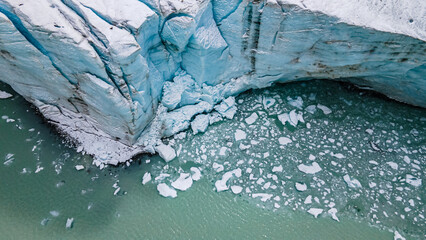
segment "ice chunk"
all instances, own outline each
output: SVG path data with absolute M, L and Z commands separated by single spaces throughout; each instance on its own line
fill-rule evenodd
M 391 162 L 387 162 L 387 163 L 392 169 L 397 170 L 398 170 L 398 164 L 394 162 L 390 161 Z
M 260 197 L 262 199 L 259 199 L 263 202 L 265 202 L 273 197 L 273 194 L 261 193 L 253 193 L 252 196 L 252 198 L 256 198 Z
M 312 196 L 310 195 L 306 197 L 304 201 L 304 204 L 311 204 L 312 202 Z
M 197 115 L 193 121 L 191 123 L 191 127 L 194 134 L 196 134 L 200 132 L 205 132 L 209 124 L 209 115 L 203 114 L 199 114 L 201 115 Z
M 84 166 L 82 165 L 76 165 L 75 168 L 77 171 L 83 170 L 84 168 Z
M 322 170 L 322 169 L 317 162 L 313 162 L 312 165 L 308 165 L 302 164 L 298 165 L 298 167 L 299 171 L 303 172 L 307 174 L 314 174 Z
M 298 191 L 302 192 L 307 190 L 307 185 L 305 183 L 301 183 L 297 182 L 295 183 L 295 187 Z
M 1 91 L 0 89 L 0 99 L 6 99 L 12 97 L 13 95 L 8 93 L 4 91 Z
M 360 182 L 357 179 L 351 178 L 347 173 L 343 178 L 346 183 L 347 183 L 348 187 L 353 188 L 361 188 L 362 186 Z
M 418 178 L 415 177 L 410 174 L 406 174 L 406 182 L 411 185 L 415 187 L 418 187 L 422 185 L 422 179 Z
M 250 125 L 254 123 L 258 118 L 258 115 L 256 113 L 252 113 L 249 117 L 245 119 L 245 122 Z
M 263 97 L 263 98 L 262 102 L 265 109 L 267 109 L 271 107 L 275 104 L 276 100 L 274 98 L 268 97 Z
M 323 212 L 323 209 L 317 208 L 310 208 L 307 212 L 312 215 L 316 218 Z
M 169 162 L 175 158 L 176 157 L 176 153 L 174 149 L 168 145 L 163 144 L 159 144 L 161 145 L 156 146 L 155 150 L 159 153 L 159 156 L 167 162 Z
M 228 180 L 234 176 L 236 177 L 240 177 L 241 175 L 241 169 L 239 168 L 236 169 L 225 173 L 220 180 L 216 181 L 215 185 L 217 192 L 219 192 L 224 191 L 229 189 L 229 187 L 227 185 Z
M 281 137 L 278 139 L 280 144 L 282 145 L 286 145 L 292 142 L 293 141 L 289 138 L 285 137 Z
M 235 140 L 237 141 L 241 140 L 246 139 L 247 135 L 245 132 L 239 129 L 237 129 L 234 135 L 235 136 Z
M 73 227 L 74 219 L 75 218 L 67 218 L 66 224 L 66 228 L 69 229 Z
M 220 172 L 224 170 L 224 166 L 215 162 L 214 162 L 212 166 L 213 168 L 216 172 Z
M 337 215 L 337 210 L 336 208 L 332 208 L 328 210 L 328 213 L 331 215 L 332 219 L 338 222 L 340 222 L 340 221 L 337 216 L 336 213 Z
M 282 172 L 283 170 L 283 169 L 282 165 L 278 165 L 280 166 L 274 166 L 272 170 L 272 172 Z
M 157 185 L 157 189 L 160 195 L 166 197 L 175 198 L 177 197 L 177 193 L 176 190 L 170 187 L 166 184 L 165 183 L 161 183 Z
M 147 172 L 143 175 L 142 182 L 143 186 L 144 185 L 148 183 L 150 180 L 151 182 L 152 176 L 151 178 L 151 173 Z
M 190 174 L 188 173 L 180 173 L 180 175 L 178 179 L 177 179 L 173 182 L 171 184 L 173 188 L 183 191 L 185 191 L 191 187 L 193 183 L 193 179 L 192 179 Z
M 235 185 L 231 186 L 231 189 L 234 194 L 238 194 L 241 193 L 243 188 L 240 186 Z
M 59 211 L 54 210 L 49 212 L 51 216 L 56 217 L 58 217 L 60 215 Z
M 332 111 L 330 108 L 329 108 L 323 105 L 319 104 L 317 104 L 317 108 L 321 109 L 325 115 L 327 115 L 333 112 Z
M 299 96 L 295 99 L 293 99 L 289 97 L 287 99 L 289 104 L 299 109 L 302 109 L 303 105 L 303 99 Z
M 406 238 L 405 238 L 397 231 L 395 231 L 394 234 L 394 240 L 406 240 Z
M 44 169 L 44 167 L 38 166 L 37 165 L 37 169 L 36 167 L 35 173 L 38 173 Z
M 192 174 L 191 176 L 194 181 L 197 181 L 201 179 L 201 172 L 199 168 L 195 167 L 191 167 L 190 170 Z

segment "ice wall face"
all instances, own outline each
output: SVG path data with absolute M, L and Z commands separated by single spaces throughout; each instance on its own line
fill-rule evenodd
M 189 127 L 195 115 L 204 114 L 196 118 L 196 126 L 203 126 L 205 121 L 213 122 L 224 117 L 231 117 L 235 111 L 230 97 L 248 89 L 265 87 L 277 82 L 326 78 L 348 81 L 371 88 L 403 102 L 426 107 L 426 37 L 424 16 L 426 7 L 425 1 L 349 1 L 343 2 L 331 0 L 322 5 L 314 1 L 285 0 L 280 1 L 206 0 L 177 1 L 173 0 L 46 0 L 23 2 L 8 0 L 0 0 L 0 52 L 1 80 L 7 83 L 40 109 L 44 116 L 82 145 L 85 151 L 96 156 L 97 160 L 115 164 L 143 151 L 155 151 L 161 137 L 170 136 Z

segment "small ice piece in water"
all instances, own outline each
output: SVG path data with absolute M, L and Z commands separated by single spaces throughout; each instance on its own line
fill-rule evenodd
M 268 97 L 263 97 L 263 101 L 262 102 L 265 109 L 267 109 L 271 107 L 275 104 L 276 100 L 274 98 Z
M 260 197 L 262 199 L 259 199 L 263 202 L 265 202 L 273 197 L 273 194 L 259 193 L 253 193 L 252 196 L 252 198 L 256 198 Z
M 310 194 L 309 197 L 308 195 L 304 201 L 304 204 L 311 204 L 312 202 L 312 197 Z
M 298 167 L 299 171 L 303 172 L 307 174 L 314 174 L 322 170 L 322 169 L 317 162 L 313 162 L 311 166 L 303 164 L 298 165 Z
M 348 187 L 353 188 L 361 188 L 362 186 L 360 182 L 356 179 L 351 179 L 351 178 L 347 173 L 343 178 L 346 183 L 347 183 Z
M 0 99 L 6 99 L 12 97 L 13 95 L 8 93 L 4 91 L 1 91 L 0 89 Z
M 225 156 L 226 155 L 226 151 L 229 149 L 226 147 L 221 147 L 219 153 L 220 156 Z
M 215 186 L 218 193 L 219 192 L 224 191 L 229 189 L 229 187 L 227 185 L 228 180 L 233 176 L 235 175 L 235 177 L 240 177 L 241 175 L 241 170 L 242 169 L 238 168 L 232 171 L 227 172 L 223 175 L 221 179 L 215 182 Z
M 45 218 L 41 221 L 41 225 L 43 225 L 43 226 L 47 225 L 50 220 L 49 218 Z
M 314 114 L 316 111 L 316 106 L 314 105 L 310 105 L 304 109 L 309 113 Z
M 148 183 L 150 181 L 151 181 L 152 178 L 151 173 L 147 172 L 143 175 L 142 182 L 143 186 L 144 185 Z
M 322 110 L 325 115 L 327 115 L 331 113 L 332 111 L 331 109 L 323 105 L 319 104 L 317 104 L 317 107 Z
M 35 173 L 38 173 L 44 169 L 44 167 L 38 166 L 37 165 L 37 169 L 36 167 Z
M 116 189 L 113 194 L 115 197 L 117 195 L 121 188 L 120 187 L 116 188 Z
M 239 129 L 237 129 L 234 135 L 235 135 L 235 140 L 237 141 L 241 140 L 246 139 L 247 135 L 245 132 Z
M 159 156 L 165 160 L 166 162 L 170 162 L 172 160 L 176 157 L 176 153 L 174 149 L 168 145 L 163 144 L 159 144 L 161 145 L 156 146 L 155 150 L 158 152 Z
M 170 187 L 166 184 L 165 183 L 161 183 L 157 185 L 157 189 L 160 195 L 164 197 L 176 198 L 177 196 L 177 191 L 174 189 Z
M 234 194 L 238 194 L 241 193 L 243 188 L 240 186 L 233 185 L 232 187 L 231 185 L 231 189 Z
M 283 170 L 283 169 L 282 165 L 278 165 L 280 166 L 274 166 L 272 170 L 272 172 L 282 172 Z
M 337 215 L 337 210 L 336 208 L 332 208 L 328 210 L 328 213 L 331 215 L 332 219 L 338 222 L 340 222 L 340 221 L 337 216 L 336 213 Z
M 302 192 L 307 190 L 307 185 L 305 183 L 301 183 L 297 182 L 295 183 L 295 187 L 298 191 Z
M 224 170 L 224 166 L 215 162 L 214 162 L 212 166 L 213 168 L 213 170 L 214 168 L 216 172 L 220 172 Z
M 287 99 L 289 104 L 299 109 L 302 109 L 303 103 L 303 99 L 299 96 L 295 99 L 293 99 L 289 97 Z
M 317 208 L 310 208 L 307 212 L 312 215 L 316 218 L 323 212 L 323 209 Z
M 58 217 L 60 213 L 59 212 L 59 211 L 54 210 L 49 212 L 51 216 L 56 217 Z
M 278 140 L 281 145 L 286 145 L 292 142 L 293 141 L 289 138 L 285 137 L 280 137 Z
M 197 115 L 193 121 L 191 123 L 191 127 L 194 134 L 194 135 L 200 132 L 202 132 L 201 133 L 206 131 L 209 124 L 209 116 L 205 114 L 199 114 L 201 115 Z
M 415 177 L 409 174 L 406 174 L 406 182 L 411 185 L 415 187 L 417 187 L 421 186 L 422 182 L 422 179 L 418 178 Z
M 245 119 L 245 122 L 249 125 L 253 124 L 258 118 L 258 115 L 256 113 L 252 113 L 249 117 Z
M 197 181 L 201 179 L 201 172 L 199 168 L 195 167 L 191 167 L 190 170 L 192 174 L 192 176 L 191 176 L 194 181 Z
M 4 165 L 8 166 L 12 164 L 12 163 L 15 159 L 14 158 L 14 154 L 10 153 L 8 153 L 5 158 L 5 160 Z
M 84 168 L 84 166 L 82 165 L 76 165 L 75 168 L 77 171 L 83 170 Z
M 405 238 L 397 231 L 395 231 L 394 234 L 394 240 L 406 240 L 406 238 Z
M 185 191 L 191 187 L 193 183 L 193 179 L 192 179 L 190 174 L 188 173 L 180 173 L 180 174 L 179 178 L 175 180 L 175 181 L 171 183 L 172 187 L 181 191 Z
M 387 163 L 392 169 L 397 170 L 398 170 L 398 164 L 394 162 L 390 161 L 391 162 L 387 162 Z
M 330 155 L 339 159 L 342 159 L 346 157 L 342 154 L 340 153 L 335 154 L 332 152 L 331 151 Z
M 67 218 L 66 224 L 66 228 L 69 229 L 73 227 L 74 218 Z
M 371 129 L 367 129 L 364 131 L 370 135 L 374 134 L 373 133 L 373 130 Z

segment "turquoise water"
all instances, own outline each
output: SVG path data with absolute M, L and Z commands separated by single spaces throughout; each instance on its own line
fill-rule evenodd
M 209 127 L 207 132 L 195 135 L 189 130 L 185 137 L 165 140 L 181 151 L 178 158 L 167 164 L 156 156 L 141 156 L 129 164 L 100 170 L 91 165 L 91 157 L 77 153 L 67 142 L 48 126 L 24 100 L 15 93 L 13 98 L 0 101 L 0 157 L 4 163 L 0 167 L 0 232 L 4 239 L 140 239 L 200 239 L 257 239 L 261 238 L 284 239 L 392 239 L 396 230 L 415 239 L 424 237 L 425 222 L 424 217 L 426 194 L 424 188 L 426 111 L 391 101 L 367 91 L 355 90 L 352 86 L 331 82 L 317 82 L 286 84 L 267 89 L 247 92 L 237 98 L 239 110 L 233 120 L 224 120 Z M 191 166 L 201 169 L 202 177 L 184 192 L 179 191 L 176 199 L 163 198 L 156 190 L 157 183 L 171 184 L 182 173 L 190 173 Z M 214 185 L 225 173 L 240 168 L 242 175 L 229 178 L 227 185 L 242 187 L 241 193 L 235 194 L 230 190 L 218 192 Z M 277 116 L 293 111 L 303 115 L 303 121 L 295 125 L 281 123 Z M 311 167 L 315 161 L 322 169 L 314 174 L 303 173 L 298 167 L 302 164 Z M 345 175 L 357 180 L 362 187 L 353 189 L 344 179 Z M 322 104 L 332 111 L 328 114 L 318 108 L 314 111 L 307 106 Z M 326 211 L 335 207 L 340 222 L 334 221 Z M 323 209 L 317 219 L 306 212 L 312 208 Z M 246 133 L 246 138 L 237 141 L 234 136 L 237 129 Z M 148 171 L 153 179 L 145 185 L 141 184 L 142 178 Z M 73 228 L 65 229 L 66 218 L 74 218 Z M 295 188 L 296 183 L 306 185 L 306 190 L 300 191 Z M 280 137 L 290 138 L 291 142 L 280 145 Z M 254 113 L 259 116 L 255 121 L 245 120 Z M 0 89 L 12 93 L 7 86 L 1 84 Z M 114 184 L 121 190 L 114 197 Z M 85 170 L 77 171 L 74 167 L 81 164 Z M 422 180 L 422 185 L 416 187 L 412 183 Z M 301 107 L 297 97 L 303 100 Z M 407 173 L 411 182 L 407 184 Z

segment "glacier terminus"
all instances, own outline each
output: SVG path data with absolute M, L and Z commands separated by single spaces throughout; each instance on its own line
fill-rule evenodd
M 393 99 L 420 107 L 426 107 L 426 1 L 418 0 L 349 0 L 345 1 L 285 0 L 42 0 L 36 1 L 0 0 L 0 79 L 38 108 L 45 118 L 76 142 L 78 149 L 94 156 L 96 165 L 121 163 L 140 153 L 158 153 L 170 162 L 176 155 L 175 150 L 160 140 L 190 128 L 195 132 L 204 132 L 208 125 L 225 118 L 232 118 L 236 111 L 234 96 L 249 89 L 262 88 L 278 83 L 316 79 L 330 79 L 348 82 L 377 91 Z M 247 121 L 256 121 L 256 116 Z

